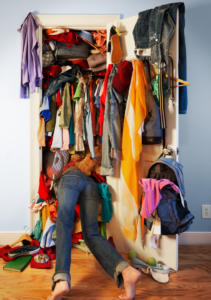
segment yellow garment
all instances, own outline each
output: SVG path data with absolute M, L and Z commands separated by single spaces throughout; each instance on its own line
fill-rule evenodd
M 145 98 L 145 89 L 148 89 L 146 78 L 145 78 L 143 62 L 135 60 L 133 64 L 134 66 L 128 98 L 124 121 L 122 144 L 121 176 L 122 188 L 122 197 L 123 227 L 125 236 L 135 242 L 137 236 L 138 210 L 140 205 L 139 200 L 139 159 L 142 148 L 142 135 L 144 123 L 147 114 L 147 110 Z
M 82 232 L 82 230 L 81 219 L 79 218 L 78 217 L 74 223 L 74 231 L 73 229 L 74 233 L 76 233 Z
M 46 224 L 47 218 L 48 220 L 47 206 L 44 206 L 42 210 L 42 226 L 43 232 Z
M 37 134 L 38 141 L 39 143 L 39 147 L 45 147 L 45 121 L 44 119 L 40 117 L 40 122 Z

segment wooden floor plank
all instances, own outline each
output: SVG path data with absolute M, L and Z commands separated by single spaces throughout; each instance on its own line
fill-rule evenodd
M 143 274 L 141 280 L 137 286 L 137 291 L 136 300 L 183 300 L 195 299 L 206 300 L 211 299 L 211 246 L 179 246 L 179 271 L 175 273 L 171 273 L 169 283 L 163 284 L 154 281 L 151 276 Z M 122 289 L 117 289 L 113 280 L 102 268 L 93 256 L 88 256 L 83 252 L 78 249 L 73 249 L 72 253 L 71 278 L 72 287 L 67 296 L 62 299 L 70 299 L 84 300 L 112 300 L 117 299 L 120 294 L 125 291 Z M 51 261 L 52 268 L 47 270 L 43 269 L 33 269 L 28 266 L 22 273 L 18 273 L 2 270 L 6 262 L 0 259 L 0 300 L 46 300 L 50 293 L 51 279 L 54 273 L 55 261 Z M 122 256 L 127 260 L 127 255 Z

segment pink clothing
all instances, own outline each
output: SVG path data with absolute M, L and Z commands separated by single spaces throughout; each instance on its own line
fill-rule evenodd
M 69 150 L 69 129 L 64 129 L 64 128 L 62 129 L 63 141 L 62 148 L 59 150 Z
M 141 216 L 145 218 L 148 218 L 157 207 L 159 203 L 162 198 L 160 191 L 164 186 L 169 185 L 178 193 L 180 193 L 180 191 L 178 187 L 172 182 L 168 180 L 164 179 L 159 180 L 153 179 L 151 178 L 147 179 L 143 178 L 145 179 L 140 179 L 139 182 L 143 188 L 145 192 L 145 195 L 143 200 L 141 212 Z

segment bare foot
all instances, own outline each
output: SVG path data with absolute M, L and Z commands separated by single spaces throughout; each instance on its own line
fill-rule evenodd
M 141 273 L 137 270 L 130 266 L 129 266 L 122 271 L 122 275 L 124 280 L 124 284 L 126 292 L 118 297 L 122 300 L 130 300 L 134 299 L 136 292 L 136 286 L 138 282 L 141 278 Z
M 62 300 L 62 297 L 68 293 L 69 291 L 69 285 L 67 281 L 58 281 L 56 284 L 55 288 L 51 295 L 49 296 L 48 296 L 47 300 Z

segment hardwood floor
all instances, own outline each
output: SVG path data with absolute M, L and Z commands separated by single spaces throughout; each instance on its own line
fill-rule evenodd
M 147 275 L 142 274 L 142 279 L 138 285 L 135 300 L 185 300 L 194 299 L 207 300 L 211 299 L 211 246 L 179 246 L 179 271 L 176 273 L 171 273 L 169 283 L 163 284 L 157 282 Z M 93 256 L 87 256 L 83 251 L 73 248 L 72 255 L 71 275 L 72 287 L 69 293 L 62 299 L 93 300 L 116 300 L 123 291 L 117 289 L 113 280 L 101 267 Z M 51 292 L 50 288 L 51 282 L 51 278 L 54 272 L 55 261 L 52 262 L 52 269 L 48 270 L 31 269 L 29 265 L 22 273 L 2 270 L 5 262 L 0 258 L 0 300 L 45 300 Z M 123 258 L 128 258 L 124 254 Z

